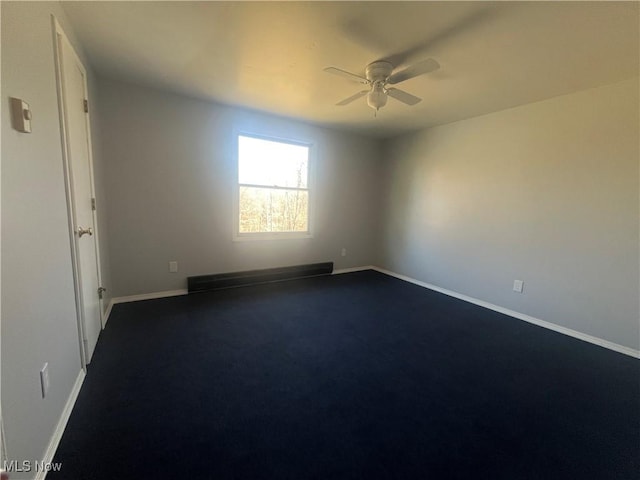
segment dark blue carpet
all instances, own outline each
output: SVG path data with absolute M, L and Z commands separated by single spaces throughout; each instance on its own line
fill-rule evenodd
M 54 461 L 63 462 L 61 473 L 50 472 L 47 479 L 138 479 L 420 479 L 640 479 L 640 361 L 371 271 L 367 271 L 156 300 L 116 305 L 101 339 Z

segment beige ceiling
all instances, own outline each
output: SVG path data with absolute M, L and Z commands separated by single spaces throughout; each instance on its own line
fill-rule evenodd
M 99 74 L 222 102 L 362 132 L 381 137 L 474 116 L 632 77 L 639 74 L 639 2 L 219 2 L 62 2 L 93 67 Z M 431 56 L 442 65 L 439 71 L 403 82 L 399 87 L 424 99 L 413 108 L 391 99 L 376 117 L 363 98 L 347 106 L 339 107 L 334 104 L 362 89 L 360 85 L 322 71 L 327 66 L 339 67 L 363 75 L 366 64 L 379 59 L 392 60 L 398 68 Z

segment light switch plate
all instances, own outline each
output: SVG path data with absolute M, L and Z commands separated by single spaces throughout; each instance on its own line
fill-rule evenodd
M 174 273 L 178 272 L 178 262 L 176 261 L 170 261 L 169 264 L 169 271 L 170 273 Z
M 13 128 L 22 133 L 31 133 L 31 111 L 28 103 L 18 98 L 10 98 L 12 115 Z

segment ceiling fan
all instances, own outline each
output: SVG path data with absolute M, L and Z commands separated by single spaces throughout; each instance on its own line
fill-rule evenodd
M 394 67 L 389 61 L 377 61 L 370 64 L 365 68 L 365 77 L 334 67 L 328 67 L 324 69 L 325 72 L 332 73 L 368 86 L 369 87 L 337 103 L 338 106 L 344 106 L 366 95 L 368 105 L 376 111 L 386 105 L 388 95 L 401 102 L 411 106 L 419 103 L 421 99 L 400 89 L 389 87 L 415 77 L 435 71 L 440 67 L 437 61 L 430 58 L 412 65 L 404 69 L 394 72 Z

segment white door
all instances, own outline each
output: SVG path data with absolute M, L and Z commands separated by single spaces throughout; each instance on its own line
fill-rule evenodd
M 77 304 L 80 320 L 79 330 L 81 337 L 81 352 L 84 364 L 88 364 L 93 354 L 102 326 L 102 304 L 99 292 L 100 284 L 93 176 L 88 111 L 87 102 L 86 71 L 63 32 L 57 25 L 56 31 L 63 131 L 63 140 L 66 147 L 66 171 L 70 218 L 70 225 L 73 231 L 73 254 Z

